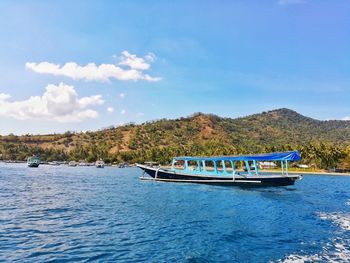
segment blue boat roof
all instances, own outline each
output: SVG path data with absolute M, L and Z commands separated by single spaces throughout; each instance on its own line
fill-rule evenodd
M 182 157 L 174 157 L 174 160 L 179 161 L 177 160 L 198 161 L 196 160 L 214 161 L 255 161 L 297 161 L 301 159 L 299 151 L 289 151 L 287 152 L 265 153 L 264 154 L 252 155 L 230 156 L 225 156 L 203 157 L 190 157 L 186 156 Z

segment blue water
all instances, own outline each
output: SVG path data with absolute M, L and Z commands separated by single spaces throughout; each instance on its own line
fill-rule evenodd
M 140 170 L 133 168 L 121 169 L 110 167 L 99 169 L 92 167 L 78 167 L 46 166 L 42 165 L 38 168 L 28 168 L 23 164 L 8 164 L 0 163 L 0 261 L 40 262 L 44 261 L 121 262 L 222 262 L 331 261 L 350 261 L 350 177 L 334 176 L 319 176 L 307 175 L 293 187 L 249 189 L 191 184 L 159 183 L 139 180 Z

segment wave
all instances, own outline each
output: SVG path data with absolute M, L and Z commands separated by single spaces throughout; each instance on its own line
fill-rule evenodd
M 350 262 L 350 247 L 349 240 L 338 237 L 332 239 L 330 243 L 322 247 L 322 249 L 320 253 L 309 255 L 292 254 L 288 256 L 285 259 L 277 261 L 279 262 L 291 263 L 298 262 Z
M 341 236 L 333 238 L 326 245 L 322 247 L 321 252 L 309 255 L 305 254 L 291 254 L 282 260 L 278 260 L 278 262 L 286 262 L 284 263 L 298 262 L 350 262 L 350 241 L 348 237 L 344 237 L 344 234 L 350 230 L 350 213 L 317 213 L 321 220 L 329 220 L 340 229 Z
M 350 214 L 348 213 L 318 213 L 319 217 L 323 220 L 330 220 L 336 225 L 342 229 L 340 230 L 349 231 L 350 231 Z

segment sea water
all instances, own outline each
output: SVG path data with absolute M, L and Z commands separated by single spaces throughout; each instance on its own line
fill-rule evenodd
M 165 183 L 138 180 L 141 172 L 138 168 L 128 168 L 122 169 L 111 167 L 100 169 L 93 167 L 41 166 L 37 168 L 29 168 L 22 164 L 8 164 L 0 163 L 0 261 L 15 262 L 72 261 L 99 262 L 251 262 L 350 261 L 350 177 L 341 176 L 305 175 L 303 181 L 297 181 L 294 186 L 253 188 L 227 187 L 195 184 Z

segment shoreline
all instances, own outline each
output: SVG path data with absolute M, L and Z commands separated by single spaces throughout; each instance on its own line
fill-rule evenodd
M 328 172 L 323 172 L 305 171 L 288 171 L 288 174 L 296 174 L 309 175 L 307 174 L 314 175 L 323 175 L 340 176 L 350 176 L 350 173 L 346 173 Z M 268 170 L 259 170 L 263 172 L 279 173 L 282 171 Z

